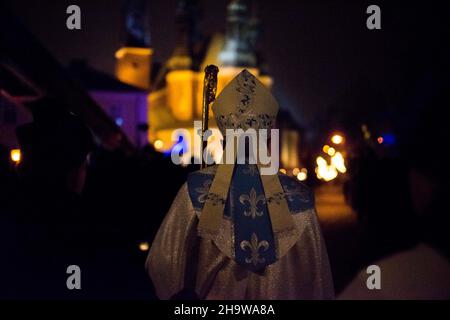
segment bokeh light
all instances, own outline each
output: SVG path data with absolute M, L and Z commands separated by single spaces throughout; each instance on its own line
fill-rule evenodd
M 139 250 L 144 251 L 148 251 L 149 249 L 149 243 L 147 242 L 141 242 L 139 245 Z
M 11 160 L 15 163 L 19 163 L 21 160 L 21 150 L 19 149 L 12 149 L 10 152 L 10 156 Z
M 333 143 L 338 145 L 339 144 L 343 143 L 343 136 L 339 135 L 340 134 L 336 134 L 332 136 L 331 140 Z
M 305 181 L 307 178 L 307 173 L 303 172 L 299 172 L 297 175 L 297 179 L 300 181 Z
M 330 156 L 333 156 L 335 154 L 336 150 L 332 147 L 328 148 L 327 154 Z
M 157 150 L 161 150 L 164 146 L 164 144 L 162 140 L 156 140 L 154 143 L 154 148 Z

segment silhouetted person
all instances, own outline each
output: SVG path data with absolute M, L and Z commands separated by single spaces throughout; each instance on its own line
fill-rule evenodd
M 15 298 L 73 298 L 85 296 L 89 291 L 88 283 L 82 290 L 69 290 L 66 285 L 66 281 L 69 276 L 66 272 L 68 265 L 77 265 L 82 269 L 89 261 L 92 235 L 80 195 L 83 188 L 86 174 L 87 157 L 94 144 L 90 130 L 74 115 L 67 112 L 53 99 L 46 98 L 29 105 L 35 121 L 17 128 L 17 133 L 23 157 L 20 169 L 21 182 L 11 206 L 17 220 L 17 237 L 14 244 L 14 255 L 8 262 L 13 265 L 13 274 L 8 276 L 9 282 L 7 296 Z M 85 285 L 89 279 L 88 271 L 81 279 Z
M 441 109 L 449 104 L 450 96 L 445 86 L 440 87 L 441 83 L 448 83 L 448 73 L 444 73 L 447 78 L 438 78 L 423 100 L 416 99 L 421 102 L 418 123 L 412 123 L 414 129 L 410 132 L 403 146 L 403 157 L 398 161 L 397 170 L 389 172 L 385 179 L 381 175 L 377 175 L 378 183 L 373 179 L 367 182 L 375 184 L 376 196 L 368 205 L 373 207 L 372 215 L 378 214 L 378 239 L 385 237 L 384 243 L 379 240 L 380 246 L 387 246 L 389 239 L 391 248 L 398 250 L 384 251 L 384 255 L 369 263 L 380 267 L 381 288 L 377 290 L 369 290 L 365 284 L 369 276 L 364 268 L 338 297 L 344 299 L 450 299 L 450 238 L 448 230 L 450 219 L 448 212 L 449 190 L 449 172 L 446 163 L 436 150 L 441 150 L 449 141 L 447 109 Z M 409 238 L 411 246 L 406 247 L 398 247 Z M 403 175 L 400 175 L 399 167 L 402 167 Z M 410 203 L 405 205 L 409 197 Z M 384 213 L 382 207 L 387 208 Z M 411 228 L 413 222 L 415 227 Z

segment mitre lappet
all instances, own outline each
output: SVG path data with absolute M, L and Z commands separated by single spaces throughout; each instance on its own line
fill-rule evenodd
M 261 164 L 256 150 L 263 141 L 251 141 L 247 149 L 233 149 L 236 153 L 231 164 L 225 159 L 217 166 L 215 176 L 211 179 L 207 179 L 201 174 L 191 176 L 187 183 L 195 185 L 201 180 L 209 189 L 205 197 L 199 199 L 196 187 L 190 188 L 192 200 L 196 202 L 201 212 L 199 216 L 198 235 L 212 240 L 224 254 L 249 270 L 257 271 L 281 258 L 298 240 L 299 234 L 292 217 L 287 199 L 276 170 L 275 174 L 261 174 Z M 267 132 L 274 128 L 275 121 L 278 110 L 278 104 L 269 90 L 254 76 L 248 70 L 244 70 L 229 83 L 214 102 L 212 108 L 217 123 L 226 141 L 238 136 L 227 134 L 227 129 L 231 129 L 235 132 L 240 129 L 245 133 L 249 129 L 266 130 L 265 135 L 255 135 L 259 139 L 268 136 Z M 237 164 L 237 158 L 243 151 L 249 155 L 245 159 L 249 163 Z M 299 196 L 287 195 L 294 201 L 301 201 L 306 199 Z M 241 146 L 238 141 L 233 141 L 234 146 Z M 254 159 L 253 165 L 249 159 Z M 230 237 L 233 242 L 230 247 Z

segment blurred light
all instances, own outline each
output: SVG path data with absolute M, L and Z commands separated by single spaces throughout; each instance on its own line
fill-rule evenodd
M 21 161 L 21 150 L 19 149 L 12 149 L 10 152 L 10 156 L 11 160 L 17 164 L 18 163 Z
M 382 136 L 381 136 L 377 138 L 377 142 L 380 144 L 382 144 L 384 140 Z
M 347 170 L 344 163 L 344 159 L 341 153 L 340 152 L 336 152 L 336 153 L 331 159 L 331 163 L 339 172 L 344 173 L 347 171 Z
M 307 173 L 307 169 L 305 168 L 303 168 L 299 171 L 306 173 Z
M 304 172 L 299 172 L 297 175 L 297 179 L 300 181 L 305 181 L 307 178 L 307 174 Z
M 142 89 L 147 89 L 150 85 L 150 79 L 149 75 L 151 72 L 151 68 L 153 52 L 152 48 L 127 47 L 123 47 L 115 52 L 116 62 L 115 75 L 121 81 L 138 87 Z
M 183 121 L 191 121 L 193 116 L 194 102 L 193 98 L 196 93 L 195 85 L 197 77 L 195 72 L 191 70 L 173 70 L 166 75 L 167 89 L 167 101 L 171 109 L 176 120 Z
M 115 119 L 115 122 L 117 126 L 121 127 L 123 123 L 123 119 L 120 117 L 119 117 Z
M 330 147 L 327 152 L 329 156 L 333 156 L 335 153 L 336 152 L 334 148 Z
M 341 144 L 343 141 L 343 137 L 341 135 L 337 134 L 336 133 L 333 137 L 332 135 L 331 141 L 335 144 Z
M 317 165 L 317 177 L 326 181 L 330 181 L 336 178 L 338 174 L 338 173 L 334 165 L 328 165 L 326 160 L 322 157 L 318 156 L 316 160 Z
M 151 54 L 152 53 L 152 49 L 148 48 L 132 47 L 125 47 L 116 51 L 115 56 L 117 59 L 121 59 L 125 57 L 128 54 L 139 55 L 146 56 Z
M 382 137 L 383 139 L 383 143 L 388 145 L 392 145 L 395 144 L 395 136 L 393 134 L 389 133 L 385 134 L 384 133 Z
M 324 153 L 328 153 L 328 151 L 330 147 L 328 145 L 324 145 L 322 150 L 323 150 Z
M 317 156 L 316 162 L 319 167 L 327 164 L 326 160 L 323 157 L 319 156 L 318 158 Z
M 286 169 L 282 168 L 278 170 L 280 171 L 280 172 L 284 174 L 288 174 L 287 173 Z
M 298 168 L 294 168 L 293 171 L 292 170 L 294 176 L 297 176 L 300 171 L 300 169 Z
M 361 127 L 361 131 L 362 129 L 364 139 L 366 140 L 370 139 L 371 135 L 371 134 L 366 124 L 363 124 Z
M 141 242 L 139 245 L 139 249 L 142 251 L 148 251 L 149 249 L 149 243 L 147 242 Z
M 156 140 L 154 143 L 154 148 L 157 150 L 159 150 L 163 148 L 164 146 L 164 144 L 162 140 Z

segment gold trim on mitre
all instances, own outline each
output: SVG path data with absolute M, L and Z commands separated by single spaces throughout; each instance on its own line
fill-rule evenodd
M 242 70 L 222 91 L 211 106 L 218 125 L 224 136 L 226 136 L 226 129 L 241 129 L 245 130 L 252 128 L 256 130 L 261 129 L 273 129 L 278 109 L 278 104 L 268 88 L 263 85 L 258 79 L 247 70 Z M 262 186 L 266 197 L 267 208 L 269 213 L 276 247 L 277 258 L 281 257 L 295 244 L 299 237 L 299 233 L 289 209 L 282 187 L 277 174 L 271 175 L 261 175 Z M 225 164 L 219 164 L 199 219 L 198 230 L 198 235 L 213 240 L 219 248 L 224 248 L 225 244 L 221 243 L 222 239 L 219 234 L 224 212 L 235 164 Z M 261 164 L 257 164 L 260 169 Z
M 207 197 L 199 219 L 198 230 L 198 235 L 204 238 L 215 239 L 219 233 L 219 230 L 223 216 L 225 205 L 227 199 L 228 191 L 229 190 L 234 169 L 234 164 L 219 164 Z

